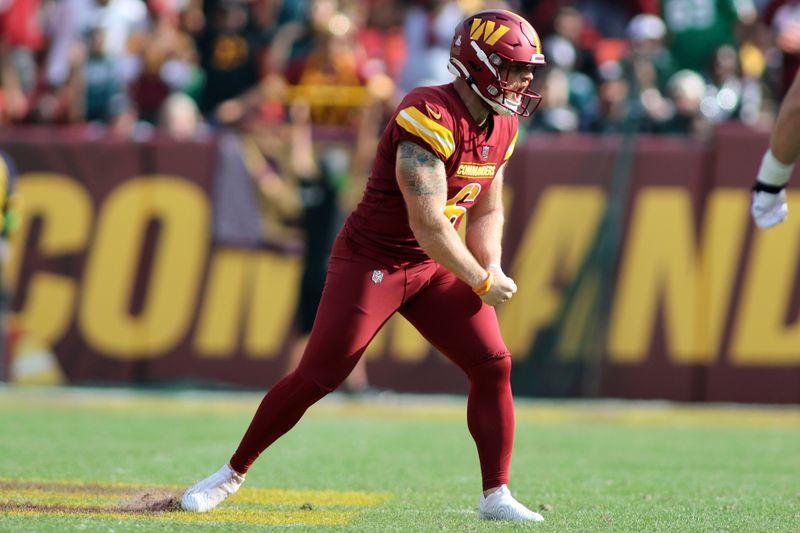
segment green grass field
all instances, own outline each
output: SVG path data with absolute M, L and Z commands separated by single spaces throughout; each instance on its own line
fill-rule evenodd
M 265 527 L 295 531 L 444 531 L 641 532 L 800 531 L 800 409 L 722 406 L 679 406 L 663 403 L 590 402 L 543 402 L 518 400 L 516 442 L 511 487 L 518 499 L 545 515 L 545 523 L 523 525 L 480 522 L 476 517 L 480 483 L 476 452 L 466 429 L 463 398 L 391 397 L 358 402 L 333 395 L 312 408 L 296 428 L 263 455 L 250 472 L 244 488 L 214 512 L 199 516 L 159 505 L 196 480 L 213 472 L 229 458 L 262 395 L 249 393 L 134 393 L 116 390 L 0 388 L 0 531 L 51 532 L 76 531 L 263 531 Z

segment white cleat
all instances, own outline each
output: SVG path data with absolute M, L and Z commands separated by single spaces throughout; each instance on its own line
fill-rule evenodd
M 479 515 L 481 519 L 488 520 L 523 521 L 532 521 L 537 522 L 545 520 L 543 516 L 528 509 L 513 497 L 506 485 L 502 485 L 499 489 L 487 496 L 481 495 L 479 505 Z
M 207 512 L 213 509 L 230 495 L 236 492 L 246 478 L 236 472 L 226 463 L 222 468 L 209 477 L 195 484 L 184 493 L 181 500 L 181 507 L 186 511 L 200 513 Z

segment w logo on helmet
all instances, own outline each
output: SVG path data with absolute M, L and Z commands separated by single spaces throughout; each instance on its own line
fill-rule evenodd
M 498 24 L 496 28 L 495 21 L 490 20 L 486 21 L 485 20 L 478 18 L 473 19 L 470 31 L 470 38 L 474 40 L 483 40 L 489 45 L 493 45 L 505 34 L 509 31 L 509 27 Z

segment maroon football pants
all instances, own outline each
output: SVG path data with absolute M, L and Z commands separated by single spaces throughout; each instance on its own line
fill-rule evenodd
M 508 351 L 501 337 L 494 308 L 483 303 L 468 286 L 442 267 L 432 261 L 389 270 L 376 260 L 359 253 L 343 231 L 337 239 L 331 255 L 327 280 L 308 345 L 297 369 L 282 379 L 266 394 L 230 463 L 236 471 L 244 474 L 263 451 L 298 422 L 308 407 L 335 389 L 346 378 L 381 327 L 396 312 L 400 312 L 436 348 L 465 371 L 470 383 L 467 410 L 468 427 L 477 447 L 481 467 L 484 490 L 507 483 L 514 431 L 514 413 L 510 382 L 511 364 Z

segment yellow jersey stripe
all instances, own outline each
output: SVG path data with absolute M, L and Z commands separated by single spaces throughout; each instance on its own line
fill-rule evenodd
M 399 112 L 396 118 L 397 124 L 407 131 L 422 139 L 430 145 L 435 151 L 448 158 L 455 152 L 455 145 L 452 132 L 448 129 L 429 118 L 414 106 L 405 108 Z
M 519 132 L 519 130 L 517 130 L 506 152 L 504 157 L 504 161 L 509 159 L 514 151 Z

